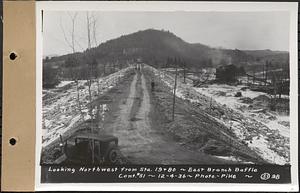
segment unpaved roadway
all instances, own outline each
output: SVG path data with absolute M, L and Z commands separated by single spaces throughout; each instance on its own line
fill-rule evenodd
M 211 156 L 198 151 L 194 151 L 187 148 L 175 140 L 162 128 L 160 112 L 159 113 L 154 105 L 149 77 L 144 75 L 144 71 L 143 69 L 137 70 L 129 76 L 111 92 L 108 95 L 114 100 L 109 106 L 109 111 L 104 122 L 104 133 L 111 134 L 119 138 L 119 145 L 121 153 L 129 163 L 134 164 L 217 164 L 228 163 L 228 161 Z

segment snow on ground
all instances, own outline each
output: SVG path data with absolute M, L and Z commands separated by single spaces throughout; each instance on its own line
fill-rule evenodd
M 262 95 L 268 97 L 266 93 L 252 91 L 248 89 L 241 90 L 242 86 L 233 86 L 222 84 L 212 84 L 205 88 L 195 88 L 187 84 L 183 84 L 179 77 L 177 83 L 176 96 L 192 103 L 207 103 L 206 106 L 216 109 L 222 112 L 220 116 L 216 113 L 209 111 L 205 111 L 216 120 L 227 126 L 240 140 L 257 153 L 270 163 L 281 164 L 289 163 L 290 159 L 289 150 L 290 152 L 289 143 L 289 116 L 267 111 L 263 109 L 249 108 L 249 104 L 244 103 L 238 99 L 240 97 L 234 97 L 237 91 L 242 92 L 242 96 L 253 99 Z M 148 68 L 166 84 L 173 92 L 174 82 L 174 75 L 166 72 L 160 71 L 150 66 L 145 66 Z M 231 159 L 228 156 L 227 159 Z
M 255 164 L 252 162 L 246 162 L 234 156 L 214 156 L 221 159 L 224 159 L 230 161 L 239 162 L 245 164 Z
M 270 161 L 277 164 L 284 165 L 286 162 L 286 160 L 282 157 L 277 154 L 268 147 L 268 141 L 264 138 L 261 136 L 257 136 L 252 138 L 252 143 L 249 143 L 248 146 L 253 149 L 256 149 L 257 153 L 258 152 L 265 157 Z
M 75 81 L 62 81 L 55 87 L 57 88 L 61 88 L 74 82 Z
M 275 112 L 258 112 L 263 109 L 253 110 L 246 108 L 250 105 L 242 102 L 239 97 L 233 96 L 238 92 L 242 92 L 242 97 L 246 97 L 252 99 L 253 99 L 259 96 L 265 96 L 270 98 L 268 94 L 261 92 L 251 91 L 250 89 L 240 90 L 244 87 L 243 85 L 233 86 L 222 84 L 212 84 L 202 88 L 194 88 L 196 91 L 209 97 L 212 97 L 219 103 L 240 112 L 249 117 L 254 118 L 269 128 L 275 130 L 279 130 L 280 134 L 286 137 L 289 137 L 289 126 L 290 125 L 286 126 L 279 123 L 285 122 L 289 122 L 289 116 L 285 115 L 281 115 Z
M 90 118 L 88 110 L 86 106 L 90 101 L 89 99 L 88 82 L 87 80 L 79 80 L 78 82 L 80 105 L 81 113 L 79 110 L 79 106 L 77 100 L 77 95 L 78 95 L 76 82 L 70 81 L 64 81 L 60 87 L 63 87 L 71 83 L 71 88 L 63 89 L 58 91 L 52 90 L 43 90 L 43 128 L 42 135 L 43 147 L 44 147 L 50 144 L 58 138 L 60 134 L 62 134 L 75 127 L 81 122 Z M 106 92 L 117 84 L 121 77 L 122 77 L 133 68 L 129 67 L 109 75 L 105 77 L 93 81 L 91 86 L 92 100 L 93 100 L 100 95 Z M 107 110 L 107 106 L 103 105 L 102 110 L 105 111 Z

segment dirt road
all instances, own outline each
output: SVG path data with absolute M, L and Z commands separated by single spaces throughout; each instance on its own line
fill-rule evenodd
M 114 91 L 115 95 L 111 93 L 114 101 L 109 107 L 109 114 L 106 119 L 104 124 L 105 132 L 117 136 L 119 139 L 119 146 L 122 153 L 130 163 L 135 164 L 221 164 L 229 161 L 227 161 L 199 152 L 192 151 L 173 139 L 162 127 L 160 113 L 153 104 L 153 98 L 149 87 L 150 83 L 149 77 L 145 75 L 143 70 L 137 70 L 132 75 L 132 76 L 123 81 L 123 83 L 116 87 Z
M 119 77 L 117 84 L 101 94 L 91 104 L 96 112 L 95 118 L 97 121 L 91 122 L 89 119 L 78 124 L 71 132 L 86 132 L 86 129 L 95 126 L 92 131 L 96 131 L 101 134 L 111 134 L 119 138 L 120 160 L 120 164 L 217 164 L 234 163 L 238 164 L 249 163 L 265 163 L 267 162 L 245 144 L 228 128 L 217 120 L 207 112 L 207 101 L 204 97 L 199 99 L 200 102 L 196 105 L 176 96 L 175 115 L 175 120 L 172 119 L 172 107 L 173 101 L 172 88 L 168 85 L 148 67 L 139 70 L 131 68 L 121 77 Z M 56 159 L 55 149 L 58 145 L 58 141 L 44 149 L 43 158 L 44 163 L 50 163 Z M 155 90 L 150 89 L 152 80 L 155 80 Z M 222 115 L 222 108 L 212 112 Z

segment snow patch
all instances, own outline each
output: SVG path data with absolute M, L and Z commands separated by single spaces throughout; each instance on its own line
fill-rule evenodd
M 47 146 L 53 142 L 58 139 L 60 134 L 63 134 L 69 130 L 74 128 L 79 123 L 91 118 L 88 112 L 87 105 L 90 101 L 89 96 L 88 80 L 79 80 L 78 83 L 79 93 L 77 91 L 77 85 L 71 83 L 74 81 L 62 81 L 60 85 L 58 85 L 62 90 L 57 91 L 51 90 L 43 90 L 43 137 L 43 147 Z M 101 95 L 117 85 L 121 77 L 125 76 L 133 67 L 128 67 L 105 77 L 93 80 L 91 86 L 92 100 L 96 99 L 100 95 Z M 78 93 L 79 95 L 80 106 L 79 106 L 77 101 Z M 68 88 L 63 88 L 68 84 L 72 84 Z M 103 108 L 107 110 L 107 107 Z M 81 112 L 79 110 L 80 107 Z
M 208 111 L 208 115 L 212 117 L 219 122 L 227 126 L 242 142 L 247 144 L 253 150 L 271 163 L 280 164 L 289 163 L 289 138 L 290 133 L 289 122 L 289 117 L 266 111 L 263 109 L 255 109 L 255 111 L 248 109 L 249 104 L 242 103 L 239 99 L 241 97 L 235 97 L 236 92 L 241 92 L 243 97 L 247 97 L 253 99 L 259 96 L 264 96 L 269 97 L 267 93 L 252 91 L 244 87 L 243 85 L 233 86 L 222 84 L 215 84 L 209 85 L 205 88 L 195 88 L 188 84 L 183 84 L 178 76 L 176 96 L 182 99 L 187 100 L 192 103 L 201 104 L 201 103 L 209 107 L 209 103 L 218 109 L 224 111 L 225 115 L 220 117 L 212 116 Z M 169 73 L 158 70 L 150 66 L 145 66 L 149 69 L 173 91 L 175 77 Z M 226 159 L 235 159 L 233 158 L 227 157 Z
M 56 88 L 60 88 L 70 84 L 74 82 L 75 81 L 61 81 L 56 87 Z

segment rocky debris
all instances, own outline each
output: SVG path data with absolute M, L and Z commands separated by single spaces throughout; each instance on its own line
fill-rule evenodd
M 180 142 L 184 142 L 202 152 L 202 147 L 211 139 L 216 139 L 221 147 L 230 146 L 233 155 L 243 158 L 254 163 L 268 163 L 248 147 L 242 144 L 241 140 L 236 136 L 233 130 L 226 126 L 222 120 L 222 117 L 226 117 L 224 109 L 219 107 L 214 99 L 205 96 L 200 94 L 192 88 L 179 83 L 176 94 L 179 99 L 176 99 L 176 117 L 175 121 L 169 122 L 168 129 L 168 133 L 170 133 Z M 171 109 L 172 100 L 167 100 L 171 98 L 164 100 L 160 99 L 161 94 L 156 93 L 157 107 L 165 114 L 170 116 L 172 115 Z M 167 78 L 163 79 L 161 75 L 161 81 L 165 91 L 172 85 L 171 79 Z M 222 155 L 229 156 L 225 150 Z M 219 151 L 218 155 L 221 155 L 221 150 Z M 171 117 L 168 117 L 167 120 L 171 120 Z M 169 77 L 167 74 L 163 77 Z M 231 109 L 227 109 L 225 110 L 232 111 Z M 171 89 L 169 93 L 173 93 Z M 212 153 L 217 154 L 213 150 Z M 155 69 L 153 74 L 156 74 Z
M 277 119 L 276 116 L 272 115 L 267 116 L 267 119 L 270 120 L 276 120 Z M 289 127 L 289 121 L 287 126 L 286 124 L 287 127 Z M 279 123 L 279 122 L 278 121 L 278 123 Z
M 282 164 L 290 163 L 289 150 L 289 138 L 280 134 L 278 130 L 269 127 L 261 121 L 257 120 L 257 118 L 268 120 L 267 117 L 273 120 L 273 117 L 268 115 L 267 111 L 270 99 L 267 95 L 260 95 L 251 99 L 253 103 L 248 106 L 254 110 L 258 109 L 257 112 L 244 112 L 243 110 L 239 111 L 231 108 L 224 104 L 223 105 L 217 102 L 210 96 L 203 95 L 190 86 L 181 84 L 180 85 L 180 80 L 177 89 L 176 96 L 190 102 L 195 107 L 201 109 L 213 118 L 226 126 L 228 130 L 234 133 L 239 139 L 262 157 L 271 163 Z M 154 69 L 151 70 L 171 89 L 174 84 L 174 78 L 168 74 L 165 74 Z M 213 90 L 212 92 L 212 96 L 218 96 L 223 95 L 227 97 L 226 92 Z M 245 99 L 247 101 L 251 102 L 249 99 Z
M 233 96 L 238 97 L 242 97 L 242 93 L 239 91 L 240 92 L 235 92 L 237 93 Z
M 225 156 L 223 155 L 230 156 L 231 154 L 231 149 L 230 147 L 223 144 L 215 140 L 211 139 L 200 149 L 203 151 L 203 152 L 209 154 L 219 156 Z
M 287 121 L 278 121 L 278 123 L 284 126 L 289 127 L 290 127 L 290 123 Z
M 217 96 L 226 96 L 226 92 L 222 91 L 219 91 L 215 93 Z

